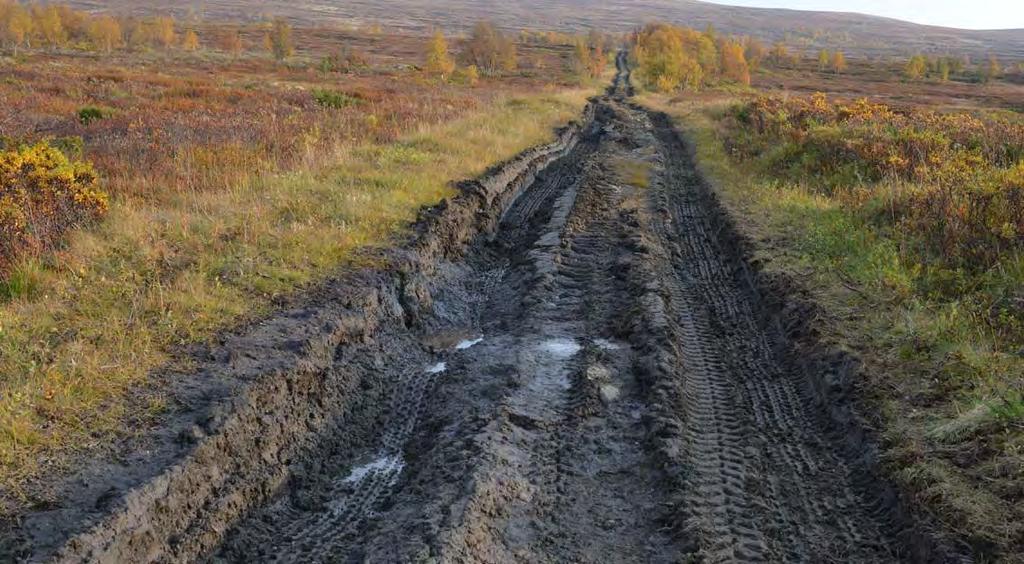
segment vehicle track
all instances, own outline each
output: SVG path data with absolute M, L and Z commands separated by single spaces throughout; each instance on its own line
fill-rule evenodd
M 264 501 L 227 531 L 204 531 L 200 522 L 187 533 L 224 539 L 204 559 L 219 562 L 849 562 L 952 561 L 960 558 L 909 518 L 878 474 L 869 448 L 848 438 L 862 436 L 855 423 L 833 416 L 848 398 L 828 396 L 831 367 L 813 371 L 794 360 L 788 336 L 765 301 L 728 222 L 667 119 L 630 104 L 631 89 L 625 56 L 618 56 L 618 75 L 575 145 L 509 198 L 492 226 L 473 239 L 466 254 L 444 269 L 421 308 L 404 297 L 405 327 L 388 326 L 362 343 L 347 343 L 336 348 L 330 378 L 346 383 L 345 406 L 337 410 L 313 454 L 287 461 L 280 488 L 262 493 Z M 404 294 L 417 294 L 418 281 L 404 280 Z

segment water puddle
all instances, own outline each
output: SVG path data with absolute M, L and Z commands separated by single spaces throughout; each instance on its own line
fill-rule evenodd
M 574 339 L 568 338 L 555 338 L 542 342 L 539 346 L 540 350 L 558 359 L 566 359 L 570 358 L 580 351 L 581 347 Z
M 398 475 L 404 467 L 404 461 L 400 455 L 392 455 L 388 456 L 383 456 L 367 464 L 353 468 L 350 474 L 343 481 L 344 483 L 357 484 L 361 482 L 367 477 L 373 474 L 381 473 Z
M 616 351 L 621 349 L 621 345 L 618 344 L 607 339 L 599 338 L 593 341 L 596 346 L 601 349 L 607 351 Z
M 445 362 L 439 362 L 429 367 L 425 370 L 427 374 L 437 374 L 445 371 L 447 367 Z
M 460 341 L 455 347 L 456 350 L 463 350 L 468 349 L 478 344 L 483 341 L 483 337 L 479 337 L 474 339 L 468 339 Z

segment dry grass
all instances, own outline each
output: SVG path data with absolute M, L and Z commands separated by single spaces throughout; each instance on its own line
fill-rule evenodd
M 450 181 L 477 175 L 490 165 L 551 137 L 553 128 L 577 116 L 591 90 L 559 88 L 560 66 L 543 76 L 490 77 L 473 88 L 426 81 L 415 70 L 369 69 L 357 75 L 324 75 L 302 65 L 283 67 L 254 56 L 232 62 L 209 53 L 196 57 L 149 54 L 104 59 L 36 54 L 20 61 L 5 61 L 9 79 L 0 83 L 0 94 L 14 111 L 3 113 L 1 133 L 27 139 L 45 123 L 49 134 L 83 136 L 86 156 L 94 161 L 113 197 L 107 218 L 96 227 L 74 233 L 60 251 L 21 258 L 6 275 L 16 289 L 0 312 L 0 500 L 17 506 L 25 502 L 26 485 L 52 479 L 77 454 L 93 452 L 129 432 L 124 423 L 139 424 L 166 407 L 152 369 L 168 362 L 175 346 L 208 339 L 218 331 L 268 311 L 275 297 L 334 273 L 361 247 L 386 244 L 414 218 L 418 209 L 450 194 Z M 310 92 L 315 86 L 347 93 L 362 101 L 340 109 L 320 107 Z M 77 110 L 86 104 L 109 108 L 111 117 L 81 124 Z

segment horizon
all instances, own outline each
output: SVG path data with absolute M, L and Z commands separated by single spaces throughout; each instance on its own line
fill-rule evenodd
M 709 3 L 739 7 L 778 8 L 807 11 L 843 12 L 896 19 L 917 24 L 978 31 L 992 31 L 1024 29 L 1024 3 L 1011 0 L 984 0 L 979 3 L 968 4 L 955 0 L 862 0 L 854 6 L 834 0 L 703 0 Z

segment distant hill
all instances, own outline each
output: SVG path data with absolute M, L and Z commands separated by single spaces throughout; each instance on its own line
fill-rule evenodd
M 699 28 L 712 25 L 723 33 L 756 36 L 768 40 L 786 40 L 791 46 L 809 49 L 842 48 L 854 55 L 904 55 L 911 52 L 968 54 L 977 58 L 993 54 L 1005 59 L 1024 60 L 1024 29 L 978 31 L 926 26 L 887 18 L 851 13 L 803 11 L 726 6 L 691 0 L 301 0 L 209 0 L 194 3 L 165 0 L 72 0 L 71 4 L 97 11 L 143 14 L 155 11 L 171 11 L 181 16 L 193 14 L 210 19 L 258 19 L 271 15 L 283 15 L 307 24 L 322 25 L 379 23 L 388 27 L 416 30 L 438 27 L 461 31 L 481 19 L 490 19 L 507 28 L 533 28 L 575 30 L 596 27 L 611 31 L 624 31 L 655 18 Z

